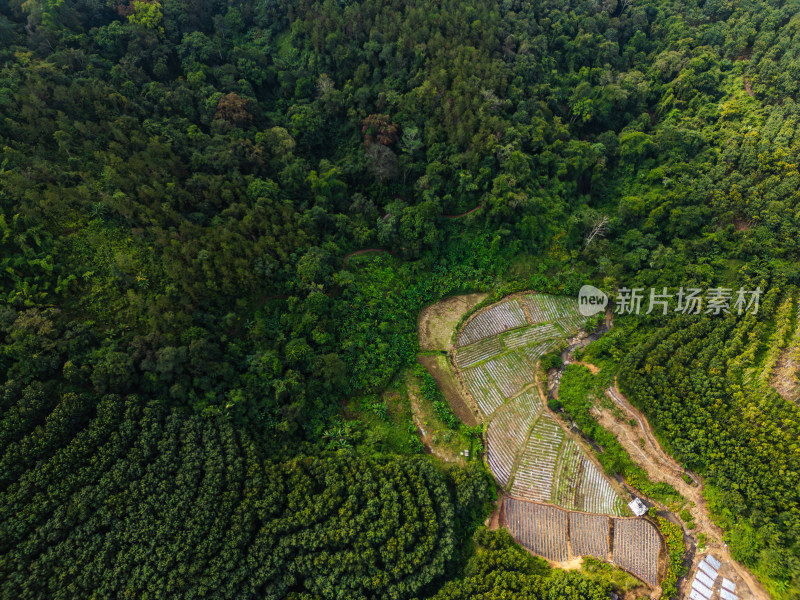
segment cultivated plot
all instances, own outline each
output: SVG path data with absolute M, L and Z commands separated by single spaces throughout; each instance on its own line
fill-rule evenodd
M 465 368 L 486 360 L 494 356 L 501 354 L 504 350 L 504 346 L 500 337 L 494 337 L 488 338 L 458 349 L 455 354 L 455 361 L 458 367 Z
M 578 509 L 588 512 L 611 514 L 621 516 L 625 514 L 626 510 L 625 504 L 607 480 L 593 463 L 584 456 L 582 456 L 581 480 L 577 490 L 577 503 Z
M 654 525 L 643 519 L 617 519 L 606 516 L 565 510 L 554 506 L 509 497 L 504 500 L 505 524 L 515 539 L 533 552 L 552 561 L 563 562 L 578 556 L 592 556 L 605 561 L 611 556 L 617 565 L 652 587 L 657 587 L 658 560 L 662 547 L 661 538 Z M 611 525 L 615 531 L 611 537 Z
M 550 501 L 552 492 L 556 463 L 561 445 L 564 439 L 564 432 L 548 413 L 543 413 L 535 424 L 521 457 L 515 476 L 512 489 L 512 495 L 530 500 L 544 502 Z
M 538 342 L 559 338 L 563 336 L 563 332 L 554 325 L 550 323 L 540 325 L 525 327 L 511 331 L 500 336 L 506 348 L 513 349 L 529 346 Z
M 573 327 L 586 319 L 577 312 L 577 301 L 573 298 L 536 294 L 528 294 L 496 304 L 475 315 L 458 334 L 459 346 L 455 351 L 454 360 L 462 375 L 466 386 L 487 421 L 505 405 L 509 407 L 487 433 L 487 460 L 499 483 L 510 488 L 514 495 L 534 501 L 550 502 L 566 508 L 619 516 L 627 514 L 624 504 L 610 484 L 574 441 L 565 441 L 565 433 L 549 414 L 544 414 L 534 427 L 529 438 L 520 442 L 516 436 L 532 422 L 525 406 L 516 406 L 523 400 L 517 396 L 535 383 L 534 365 L 540 356 L 559 344 Z M 514 434 L 504 441 L 501 431 L 511 427 L 512 414 L 519 419 Z M 530 319 L 522 310 L 523 302 Z
M 482 364 L 474 367 L 462 370 L 462 374 L 467 387 L 478 405 L 484 417 L 487 418 L 495 412 L 503 403 L 505 399 L 500 391 L 491 379 L 486 369 Z
M 533 552 L 550 560 L 563 563 L 569 559 L 568 540 L 568 513 L 553 506 L 546 506 L 530 502 L 520 501 L 510 497 L 506 502 L 506 521 L 511 534 L 524 546 Z
M 473 316 L 459 332 L 457 346 L 465 346 L 508 330 L 527 325 L 525 315 L 520 305 L 516 300 L 512 299 L 495 305 L 484 311 Z
M 516 402 L 506 404 L 497 410 L 487 428 L 486 436 L 487 454 L 487 461 L 491 470 L 501 485 L 506 486 L 509 481 L 513 466 L 520 451 L 525 445 L 533 419 L 542 411 L 542 404 L 538 396 L 528 391 L 521 395 Z
M 543 294 L 530 294 L 522 296 L 522 301 L 534 323 L 543 323 L 548 322 L 558 324 L 566 334 L 571 334 L 578 330 L 587 318 L 579 313 L 577 300 L 571 297 L 563 296 L 554 296 Z
M 527 361 L 523 358 L 521 354 L 514 352 L 508 352 L 497 358 L 486 362 L 484 366 L 494 382 L 506 398 L 510 398 L 529 384 L 534 383 L 534 373 L 533 369 Z
M 541 356 L 548 352 L 558 344 L 558 340 L 549 340 L 542 343 L 532 345 L 521 348 L 520 350 L 531 363 L 535 363 Z
M 661 544 L 661 539 L 654 525 L 642 519 L 614 519 L 613 561 L 619 566 L 653 587 L 657 586 L 658 560 Z
M 597 515 L 574 512 L 569 512 L 570 528 L 570 537 L 573 554 L 581 556 L 591 556 L 605 561 L 610 551 L 609 539 L 610 533 L 610 525 L 609 518 L 604 515 Z

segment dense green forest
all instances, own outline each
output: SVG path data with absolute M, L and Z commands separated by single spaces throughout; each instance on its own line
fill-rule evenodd
M 415 358 L 417 313 L 425 304 L 458 292 L 532 290 L 572 293 L 589 280 L 611 291 L 623 285 L 760 284 L 773 295 L 755 318 L 633 318 L 602 341 L 602 351 L 619 364 L 621 382 L 678 458 L 708 477 L 734 553 L 784 598 L 800 595 L 799 408 L 778 398 L 746 370 L 762 362 L 788 287 L 800 284 L 799 236 L 800 1 L 597 0 L 587 1 L 229 0 L 1 0 L 0 14 L 0 596 L 21 598 L 84 597 L 454 598 L 563 597 L 599 598 L 607 590 L 527 564 L 503 539 L 471 538 L 493 493 L 479 465 L 445 471 L 414 452 L 386 453 L 348 437 L 340 415 L 344 399 L 380 392 Z M 366 247 L 386 252 L 345 258 Z

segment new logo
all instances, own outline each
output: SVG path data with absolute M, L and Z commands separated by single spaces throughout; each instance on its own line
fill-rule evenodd
M 579 291 L 578 300 L 578 310 L 583 316 L 590 317 L 604 310 L 608 304 L 608 297 L 602 290 L 590 285 L 583 285 Z

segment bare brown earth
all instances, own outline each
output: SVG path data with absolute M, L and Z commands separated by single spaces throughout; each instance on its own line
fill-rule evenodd
M 441 350 L 448 351 L 451 347 L 451 339 L 458 322 L 467 311 L 487 297 L 486 293 L 476 293 L 447 298 L 422 309 L 418 322 L 418 337 L 421 350 Z
M 684 470 L 674 459 L 665 452 L 654 435 L 646 419 L 619 391 L 615 383 L 606 392 L 626 417 L 621 420 L 616 418 L 611 411 L 599 408 L 596 414 L 599 423 L 615 435 L 634 461 L 645 470 L 653 481 L 662 481 L 670 484 L 691 503 L 688 509 L 696 525 L 694 530 L 683 529 L 697 547 L 699 533 L 706 534 L 706 551 L 695 554 L 689 575 L 683 582 L 681 597 L 688 598 L 690 583 L 702 558 L 709 552 L 723 563 L 721 574 L 736 582 L 736 595 L 742 600 L 767 600 L 771 597 L 766 590 L 746 568 L 731 557 L 727 546 L 723 541 L 723 532 L 711 519 L 703 492 L 704 486 L 702 480 L 695 474 Z M 682 477 L 684 472 L 694 480 L 695 485 L 687 484 Z M 663 510 L 671 509 L 649 499 Z M 635 420 L 635 426 L 629 423 L 630 418 Z
M 744 77 L 743 81 L 744 85 L 744 88 L 750 97 L 754 97 L 754 93 L 752 91 L 750 83 L 747 78 L 748 77 Z
M 433 377 L 451 408 L 458 418 L 468 426 L 473 427 L 479 423 L 475 413 L 478 408 L 470 408 L 466 402 L 460 386 L 449 365 L 447 355 L 418 355 L 418 360 L 428 371 Z
M 790 346 L 782 351 L 778 359 L 774 368 L 770 383 L 784 399 L 794 402 L 800 402 L 800 382 L 797 376 L 800 369 L 800 360 L 798 360 L 799 349 L 795 346 Z

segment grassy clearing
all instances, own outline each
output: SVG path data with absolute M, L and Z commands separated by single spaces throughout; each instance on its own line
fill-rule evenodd
M 584 557 L 580 571 L 585 575 L 596 581 L 603 582 L 608 582 L 616 591 L 622 595 L 626 595 L 633 590 L 647 590 L 640 581 L 623 570 L 616 567 L 610 564 L 591 557 Z
M 345 413 L 346 419 L 343 425 L 351 445 L 365 453 L 385 453 L 416 454 L 427 452 L 444 462 L 462 464 L 472 459 L 482 448 L 478 433 L 479 429 L 466 426 L 455 416 L 430 375 L 420 364 L 412 368 L 401 370 L 382 393 L 352 398 L 348 401 Z M 430 392 L 431 387 L 440 395 L 435 397 Z M 464 451 L 470 452 L 468 458 L 463 455 Z

